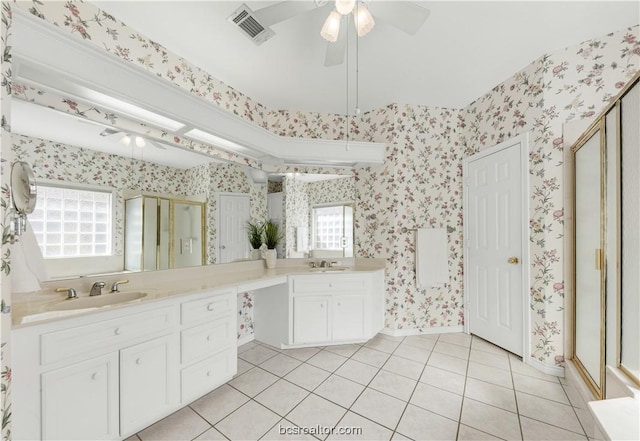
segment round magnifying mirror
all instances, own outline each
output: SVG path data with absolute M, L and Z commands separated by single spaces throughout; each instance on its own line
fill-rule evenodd
M 37 188 L 33 172 L 29 164 L 22 161 L 18 161 L 13 164 L 11 171 L 11 194 L 14 207 L 19 213 L 28 214 L 32 213 L 36 205 L 37 193 Z

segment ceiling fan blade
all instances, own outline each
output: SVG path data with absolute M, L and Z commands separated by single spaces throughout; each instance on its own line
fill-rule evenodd
M 327 42 L 326 54 L 325 57 L 324 66 L 327 67 L 341 65 L 344 61 L 346 50 L 346 42 L 347 44 L 346 32 L 342 31 L 344 32 L 339 33 L 338 38 L 336 42 Z
M 412 2 L 371 2 L 369 7 L 375 19 L 389 24 L 410 35 L 415 35 L 430 15 L 429 10 L 413 3 Z
M 267 7 L 254 11 L 256 18 L 265 26 L 270 26 L 289 19 L 293 17 L 316 8 L 316 3 L 313 1 L 293 1 L 283 1 Z
M 101 132 L 100 131 L 99 135 L 104 137 L 113 135 L 119 133 L 124 133 L 119 130 L 110 128 L 106 128 Z

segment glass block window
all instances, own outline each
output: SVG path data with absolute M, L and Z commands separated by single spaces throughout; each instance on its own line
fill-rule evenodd
M 313 208 L 314 224 L 314 249 L 320 249 L 335 250 L 342 249 L 344 230 L 343 207 L 342 205 L 339 206 Z
M 101 191 L 42 185 L 38 185 L 38 192 L 36 208 L 32 214 L 28 216 L 30 225 L 45 258 L 56 258 L 102 256 L 112 254 L 112 224 L 113 214 L 112 193 L 108 191 Z

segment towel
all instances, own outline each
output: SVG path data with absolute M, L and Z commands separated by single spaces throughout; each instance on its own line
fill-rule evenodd
M 41 250 L 27 220 L 26 231 L 19 237 L 16 243 L 12 245 L 12 263 L 11 274 L 12 278 L 11 282 L 12 288 L 12 292 L 31 292 L 41 290 L 40 282 L 49 280 Z
M 418 288 L 425 289 L 431 287 L 439 287 L 449 282 L 448 261 L 448 252 L 447 233 L 445 228 L 437 228 L 435 229 L 418 229 L 416 233 L 416 281 Z

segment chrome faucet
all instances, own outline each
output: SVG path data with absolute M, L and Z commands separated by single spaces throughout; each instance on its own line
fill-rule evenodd
M 105 282 L 95 282 L 92 286 L 91 290 L 90 291 L 90 296 L 95 296 L 103 294 L 102 293 L 101 289 L 105 287 Z
M 130 283 L 128 279 L 126 279 L 124 280 L 117 281 L 113 283 L 110 291 L 111 293 L 115 293 L 119 292 L 119 286 L 122 284 Z
M 327 261 L 325 260 L 321 260 L 319 266 L 319 267 L 323 268 L 327 267 Z

